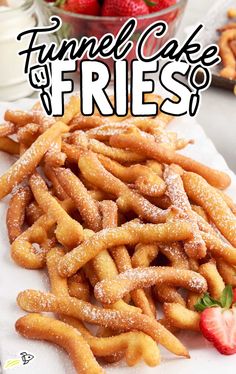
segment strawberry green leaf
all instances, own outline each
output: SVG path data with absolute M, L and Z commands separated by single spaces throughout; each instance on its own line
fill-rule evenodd
M 54 5 L 58 7 L 59 7 L 65 4 L 66 0 L 56 0 Z
M 231 307 L 233 300 L 233 290 L 231 285 L 227 285 L 224 289 L 221 296 L 220 301 L 223 308 L 229 309 Z
M 206 306 L 201 303 L 201 301 L 198 301 L 194 306 L 194 307 L 196 311 L 201 312 L 205 310 Z
M 153 6 L 157 5 L 156 2 L 154 2 L 150 0 L 144 0 L 145 3 L 149 6 Z
M 194 306 L 197 311 L 201 312 L 205 310 L 206 308 L 217 307 L 221 306 L 221 303 L 217 300 L 213 299 L 208 293 L 205 293 L 203 297 L 199 299 L 197 303 Z

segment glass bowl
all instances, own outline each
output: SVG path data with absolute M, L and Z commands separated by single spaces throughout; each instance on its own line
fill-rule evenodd
M 48 26 L 50 15 L 58 15 L 62 20 L 63 24 L 61 28 L 55 36 L 58 42 L 62 39 L 76 38 L 78 41 L 84 36 L 88 37 L 93 36 L 100 38 L 105 34 L 109 32 L 116 35 L 121 27 L 130 17 L 108 17 L 84 15 L 72 13 L 53 6 L 52 3 L 42 0 L 38 0 L 41 7 L 43 24 Z M 151 35 L 150 36 L 145 44 L 144 52 L 145 56 L 150 56 L 156 51 L 169 39 L 175 35 L 183 15 L 187 1 L 188 0 L 177 0 L 176 4 L 161 11 L 152 13 L 145 15 L 136 17 L 137 21 L 137 27 L 131 39 L 134 43 L 134 46 L 126 58 L 129 62 L 130 61 L 136 58 L 135 51 L 135 44 L 138 38 L 148 25 L 160 20 L 166 21 L 168 25 L 168 30 L 164 37 L 158 39 Z M 113 69 L 113 59 L 104 59 L 99 58 L 99 60 L 104 61 L 109 67 L 112 74 Z

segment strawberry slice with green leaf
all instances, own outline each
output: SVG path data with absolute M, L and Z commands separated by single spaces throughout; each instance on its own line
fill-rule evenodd
M 232 305 L 234 298 L 234 293 L 231 285 L 227 285 L 221 295 L 220 300 L 216 300 L 209 296 L 209 294 L 205 294 L 197 303 L 194 308 L 201 313 L 200 324 L 200 328 L 203 335 L 206 339 L 213 343 L 213 344 L 219 352 L 225 355 L 231 355 L 236 353 L 236 306 Z

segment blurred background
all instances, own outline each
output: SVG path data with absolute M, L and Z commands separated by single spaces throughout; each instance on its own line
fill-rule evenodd
M 22 30 L 33 27 L 39 22 L 48 23 L 48 19 L 50 14 L 50 8 L 42 8 L 42 0 L 34 0 L 37 5 L 36 10 L 32 8 L 33 0 L 6 0 L 13 2 L 17 5 L 26 2 L 28 7 L 21 6 L 20 14 L 16 13 L 16 18 L 13 17 L 14 13 L 9 13 L 0 12 L 0 45 L 1 49 L 0 60 L 0 101 L 7 101 L 29 96 L 32 92 L 26 80 L 22 82 L 19 78 L 19 71 L 23 67 L 19 63 L 15 61 L 17 53 L 15 49 L 17 43 L 14 39 L 17 34 Z M 215 87 L 212 87 L 202 94 L 202 103 L 198 114 L 196 118 L 205 131 L 207 135 L 211 138 L 219 152 L 224 156 L 230 168 L 236 172 L 236 97 L 232 91 Z M 217 16 L 214 17 L 214 23 L 210 26 L 211 30 L 205 31 L 205 37 L 211 36 L 211 31 L 217 38 L 216 28 L 222 25 L 222 16 L 226 18 L 226 11 L 231 3 L 236 9 L 236 0 L 178 0 L 177 5 L 169 10 L 164 10 L 160 14 L 154 13 L 139 18 L 137 35 L 149 24 L 159 19 L 165 19 L 169 26 L 168 36 L 162 41 L 164 42 L 175 34 L 177 29 L 177 38 L 181 41 L 185 39 L 187 34 L 196 23 L 200 22 L 204 22 L 205 18 L 209 11 L 214 8 Z M 59 37 L 69 37 L 74 36 L 79 39 L 83 35 L 93 35 L 100 36 L 109 30 L 116 33 L 119 29 L 122 23 L 118 17 L 115 19 L 104 19 L 104 17 L 94 17 L 68 13 L 57 8 L 56 13 L 62 17 L 64 24 L 63 28 Z M 155 39 L 150 39 L 146 54 L 151 54 L 158 46 Z M 0 5 L 3 5 L 5 0 L 0 0 Z M 22 13 L 28 17 L 27 22 Z M 131 54 L 130 59 L 134 58 Z M 14 92 L 10 92 L 13 88 Z M 32 97 L 36 97 L 35 93 Z
M 214 87 L 212 87 L 202 94 L 202 101 L 200 111 L 196 118 L 207 134 L 211 138 L 219 152 L 223 155 L 230 168 L 236 173 L 236 96 L 230 91 Z M 182 40 L 186 35 L 186 28 L 191 25 L 193 25 L 197 22 L 202 22 L 208 11 L 215 5 L 216 1 L 214 0 L 188 0 L 187 6 L 183 18 L 181 25 L 177 33 L 177 37 Z M 223 10 L 225 1 L 221 0 L 222 8 Z M 219 5 L 219 12 L 221 12 L 221 8 Z M 236 6 L 236 0 L 235 2 L 235 8 Z

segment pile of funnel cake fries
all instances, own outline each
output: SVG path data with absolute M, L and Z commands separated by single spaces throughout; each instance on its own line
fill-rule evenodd
M 221 70 L 219 74 L 224 78 L 236 80 L 236 7 L 234 10 L 233 8 L 228 10 L 227 14 L 229 21 L 228 23 L 218 29 L 220 36 L 218 44 L 223 66 L 225 66 Z
M 11 256 L 15 263 L 26 269 L 40 269 L 46 267 L 51 287 L 49 292 L 31 289 L 24 290 L 18 295 L 17 304 L 24 311 L 29 313 L 16 322 L 16 331 L 26 338 L 50 341 L 64 348 L 72 359 L 77 372 L 88 374 L 102 373 L 104 369 L 98 362 L 112 363 L 124 359 L 130 367 L 142 360 L 149 366 L 159 365 L 161 359 L 158 345 L 162 345 L 173 354 L 189 358 L 189 351 L 174 334 L 180 330 L 199 331 L 199 314 L 194 307 L 198 299 L 206 292 L 217 299 L 227 283 L 236 286 L 235 272 L 236 266 L 236 207 L 230 198 L 222 191 L 230 185 L 230 177 L 223 172 L 215 170 L 181 154 L 180 149 L 188 145 L 191 141 L 178 138 L 176 133 L 168 131 L 168 124 L 172 118 L 160 112 L 156 118 L 127 116 L 123 118 L 114 116 L 104 118 L 97 112 L 91 117 L 81 116 L 79 96 L 73 95 L 67 103 L 64 116 L 60 118 L 46 118 L 38 103 L 28 112 L 7 110 L 5 114 L 5 121 L 0 128 L 0 149 L 19 158 L 0 178 L 0 199 L 12 192 L 7 213 L 7 226 L 11 249 Z M 149 93 L 144 100 L 162 103 L 162 97 Z M 98 326 L 95 336 L 88 328 L 89 324 Z M 54 312 L 55 318 L 47 317 L 45 312 Z

